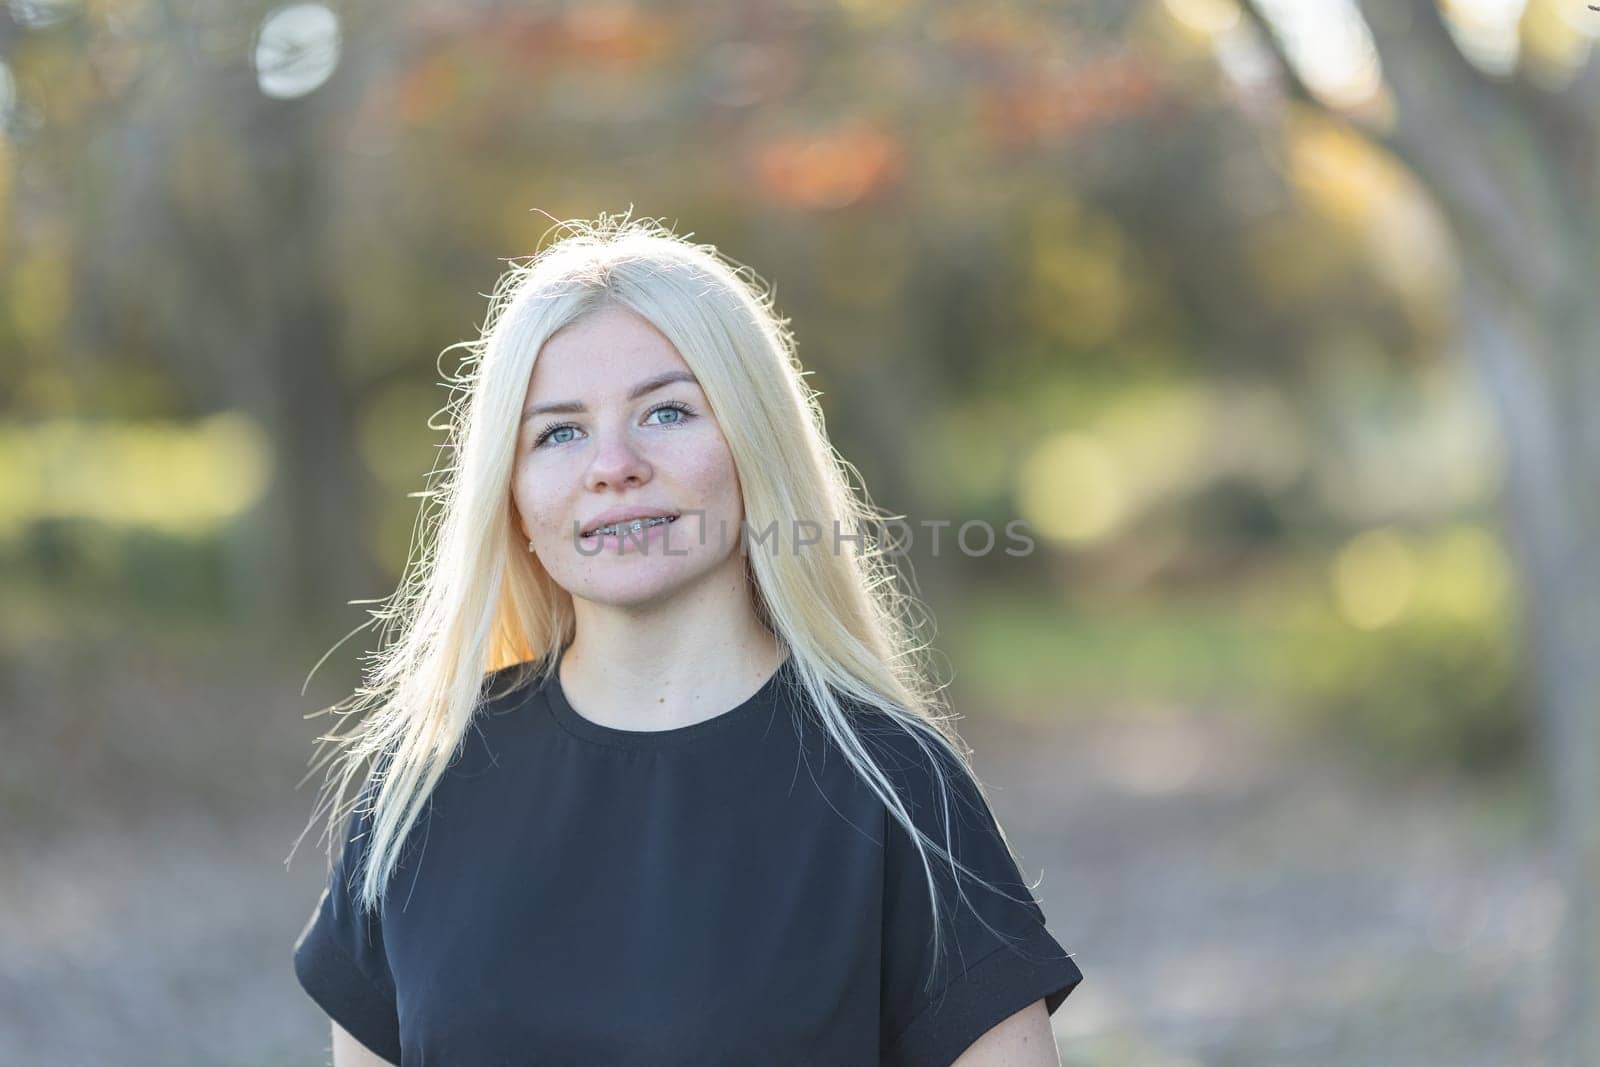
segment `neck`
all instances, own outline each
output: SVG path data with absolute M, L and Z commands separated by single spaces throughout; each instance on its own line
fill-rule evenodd
M 650 731 L 687 726 L 730 710 L 757 691 L 786 658 L 780 642 L 763 626 L 755 613 L 750 585 L 744 577 L 742 557 L 730 559 L 738 580 L 729 580 L 722 571 L 658 604 L 620 607 L 575 599 L 576 638 L 562 655 L 559 680 L 572 706 L 590 720 L 620 729 Z

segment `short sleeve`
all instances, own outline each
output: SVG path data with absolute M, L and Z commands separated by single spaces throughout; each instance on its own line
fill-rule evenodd
M 295 945 L 293 961 L 297 979 L 308 995 L 337 1023 L 370 1050 L 398 1065 L 401 1055 L 395 986 L 389 964 L 380 921 L 376 913 L 362 913 L 356 906 L 353 881 L 370 834 L 370 777 L 351 816 L 343 849 L 317 907 Z
M 918 852 L 904 826 L 885 810 L 885 836 L 880 1050 L 883 1064 L 893 1067 L 945 1067 L 996 1024 L 1042 998 L 1052 1014 L 1082 978 L 1078 967 L 1047 930 L 1044 913 L 1025 883 L 981 790 L 964 765 L 941 746 L 928 753 L 897 724 L 874 736 L 878 743 L 870 744 L 919 828 L 994 889 L 962 873 L 958 891 L 947 859 L 929 852 L 940 901 L 941 951 L 935 956 L 927 875 Z M 941 795 L 934 767 L 945 770 L 947 787 Z

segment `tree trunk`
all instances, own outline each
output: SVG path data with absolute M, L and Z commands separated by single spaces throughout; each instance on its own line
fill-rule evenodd
M 1561 938 L 1562 1013 L 1570 1063 L 1600 1064 L 1600 667 L 1600 501 L 1594 476 L 1600 457 L 1600 318 L 1593 301 L 1600 284 L 1600 216 L 1594 197 L 1600 130 L 1586 85 L 1546 91 L 1524 81 L 1492 80 L 1473 67 L 1454 43 L 1433 0 L 1386 4 L 1365 0 L 1359 5 L 1371 30 L 1397 118 L 1390 129 L 1367 128 L 1321 103 L 1300 78 L 1281 41 L 1255 3 L 1246 6 L 1281 62 L 1291 93 L 1391 150 L 1430 192 L 1456 235 L 1461 257 L 1460 313 L 1466 348 L 1499 419 L 1509 459 L 1505 489 L 1505 522 L 1523 592 L 1523 633 L 1549 780 L 1552 822 L 1567 890 L 1567 934 Z
M 1549 784 L 1548 799 L 1567 897 L 1566 936 L 1561 938 L 1562 1014 L 1571 1045 L 1565 1052 L 1572 1064 L 1600 1063 L 1600 896 L 1600 654 L 1600 528 L 1592 482 L 1593 461 L 1580 436 L 1583 425 L 1572 410 L 1594 410 L 1600 396 L 1583 403 L 1579 372 L 1600 336 L 1600 324 L 1589 319 L 1577 338 L 1553 327 L 1552 316 L 1530 313 L 1501 292 L 1481 268 L 1468 263 L 1461 294 L 1466 347 L 1497 411 L 1508 451 L 1504 520 L 1521 579 L 1525 660 L 1531 666 Z

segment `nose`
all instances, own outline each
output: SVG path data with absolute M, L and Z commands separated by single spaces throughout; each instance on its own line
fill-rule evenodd
M 586 473 L 586 489 L 593 491 L 639 486 L 647 482 L 653 474 L 653 468 L 625 434 L 608 434 L 600 444 Z

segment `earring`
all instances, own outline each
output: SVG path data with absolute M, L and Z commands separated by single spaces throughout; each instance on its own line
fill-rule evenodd
M 530 539 L 528 543 L 528 550 L 531 552 L 535 551 L 535 546 L 533 540 Z

